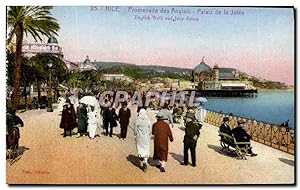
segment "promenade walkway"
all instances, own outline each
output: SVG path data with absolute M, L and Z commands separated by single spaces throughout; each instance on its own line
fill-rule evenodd
M 154 184 L 291 184 L 294 180 L 294 156 L 269 147 L 259 143 L 253 142 L 253 150 L 259 155 L 256 157 L 251 157 L 247 160 L 239 160 L 229 155 L 220 152 L 221 147 L 219 146 L 218 128 L 205 123 L 201 131 L 201 135 L 197 145 L 197 167 L 185 166 L 181 166 L 180 163 L 183 159 L 183 138 L 184 132 L 181 124 L 176 124 L 172 130 L 175 138 L 174 142 L 169 144 L 169 155 L 165 173 L 161 173 L 156 167 L 149 167 L 147 173 L 142 172 L 137 166 L 138 162 L 136 155 L 135 142 L 132 129 L 136 116 L 136 109 L 132 109 L 133 115 L 128 132 L 128 137 L 126 141 L 120 141 L 117 136 L 120 132 L 119 127 L 114 130 L 115 135 L 113 139 L 102 135 L 93 140 L 91 140 L 86 137 L 81 138 L 71 137 L 63 138 L 62 135 L 63 130 L 59 128 L 60 117 L 58 112 L 49 113 L 44 110 L 37 110 L 27 111 L 18 115 L 23 119 L 25 126 L 21 131 L 20 148 L 23 153 L 21 159 L 13 165 L 7 164 L 7 183 L 12 184 L 30 184 L 34 183 L 49 184 Z M 149 114 L 154 122 L 155 121 L 154 112 L 150 110 Z M 150 151 L 153 152 L 153 146 Z

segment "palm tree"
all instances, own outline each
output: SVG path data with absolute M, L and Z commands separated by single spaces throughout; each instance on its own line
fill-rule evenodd
M 79 87 L 81 82 L 78 77 L 77 73 L 71 73 L 69 76 L 69 78 L 67 82 L 72 88 L 74 88 Z
M 59 25 L 56 19 L 52 17 L 50 11 L 54 7 L 48 6 L 8 6 L 7 24 L 10 30 L 9 35 L 8 33 L 7 44 L 9 44 L 15 35 L 16 39 L 16 53 L 15 51 L 16 56 L 14 72 L 13 78 L 14 76 L 13 88 L 14 86 L 12 101 L 14 107 L 18 108 L 20 101 L 20 80 L 21 76 L 22 54 L 22 49 L 24 33 L 27 37 L 28 33 L 37 41 L 42 41 L 42 36 L 44 35 L 48 37 L 58 34 L 56 33 L 59 29 Z

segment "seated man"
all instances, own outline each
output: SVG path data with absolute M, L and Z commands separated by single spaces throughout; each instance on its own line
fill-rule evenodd
M 223 120 L 223 122 L 221 126 L 220 127 L 220 132 L 223 133 L 227 134 L 227 135 L 231 136 L 232 134 L 231 130 L 229 126 L 229 119 L 228 117 L 224 117 Z M 228 144 L 233 147 L 235 147 L 233 140 L 234 139 L 227 138 L 223 136 L 221 136 L 222 141 L 224 141 Z
M 8 128 L 17 127 L 23 127 L 24 125 L 24 124 L 22 120 L 19 116 L 16 115 L 16 109 L 12 108 L 6 115 L 7 121 L 6 123 Z
M 16 115 L 16 111 L 13 107 L 6 115 L 6 126 L 7 130 L 6 139 L 7 148 L 8 148 L 15 143 L 16 143 L 16 148 L 18 148 L 19 144 L 19 140 L 20 134 L 18 126 L 19 127 L 23 127 L 24 125 L 24 124 L 21 118 Z M 13 131 L 16 131 L 16 133 L 14 136 Z
M 220 127 L 220 132 L 225 133 L 229 135 L 231 135 L 231 130 L 229 126 L 229 118 L 228 117 L 224 117 L 223 120 L 223 122 L 221 126 Z
M 231 131 L 234 136 L 236 140 L 236 142 L 250 142 L 250 138 L 251 139 L 253 138 L 248 134 L 244 128 L 245 128 L 243 124 L 246 122 L 242 120 L 238 120 L 237 122 L 238 126 Z M 253 148 L 250 146 L 247 153 L 251 155 L 253 158 L 253 156 L 257 156 L 257 154 L 253 153 L 251 149 Z M 239 145 L 239 147 L 245 147 L 249 145 L 247 145 Z

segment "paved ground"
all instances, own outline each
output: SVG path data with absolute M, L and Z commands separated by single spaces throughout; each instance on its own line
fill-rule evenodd
M 169 145 L 169 155 L 165 173 L 161 173 L 156 167 L 149 167 L 146 174 L 137 167 L 138 163 L 133 132 L 129 127 L 128 138 L 125 142 L 118 139 L 119 127 L 115 131 L 115 135 L 113 139 L 102 135 L 93 140 L 88 139 L 87 137 L 79 138 L 72 137 L 62 138 L 62 131 L 59 127 L 60 115 L 56 112 L 48 113 L 44 110 L 33 110 L 19 114 L 25 123 L 25 127 L 21 129 L 20 149 L 22 155 L 19 161 L 12 165 L 7 162 L 7 183 L 12 184 L 31 184 L 35 183 L 48 184 L 156 184 L 164 183 L 171 184 L 280 184 L 289 184 L 294 182 L 294 156 L 266 146 L 258 143 L 253 142 L 254 151 L 259 155 L 256 157 L 251 157 L 247 160 L 238 160 L 231 155 L 223 154 L 220 150 L 219 139 L 217 135 L 218 128 L 207 124 L 204 125 L 201 131 L 201 135 L 197 145 L 197 167 L 185 166 L 181 166 L 180 163 L 183 159 L 183 143 L 182 143 L 184 132 L 181 125 L 177 124 L 172 130 L 175 138 L 174 142 Z M 149 111 L 149 113 L 154 122 L 154 111 Z M 134 115 L 131 120 L 130 126 L 132 127 L 136 116 Z M 153 146 L 150 151 L 153 152 Z

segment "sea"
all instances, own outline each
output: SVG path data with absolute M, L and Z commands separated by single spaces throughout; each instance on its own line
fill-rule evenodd
M 208 102 L 204 103 L 204 107 L 207 109 L 218 112 L 230 114 L 231 113 L 234 115 L 247 118 L 265 122 L 272 124 L 280 125 L 288 120 L 289 120 L 288 125 L 291 128 L 295 128 L 295 108 L 294 91 L 273 91 L 269 92 L 258 92 L 256 97 L 250 97 L 252 98 L 244 97 L 207 97 Z

